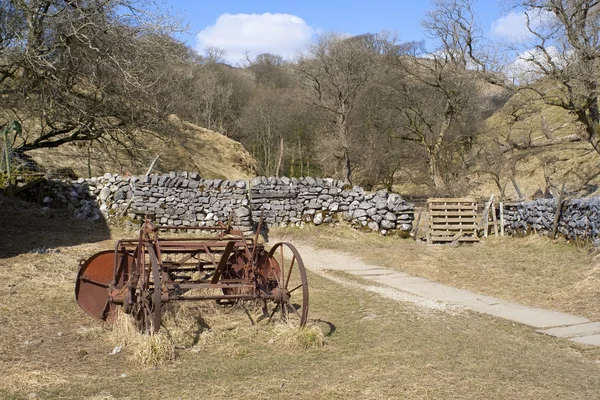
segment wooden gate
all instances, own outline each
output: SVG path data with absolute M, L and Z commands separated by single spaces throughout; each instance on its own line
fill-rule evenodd
M 478 234 L 478 224 L 480 216 L 477 213 L 477 203 L 474 199 L 468 198 L 432 198 L 428 200 L 428 224 L 427 243 L 434 243 L 465 242 L 475 242 L 479 241 Z

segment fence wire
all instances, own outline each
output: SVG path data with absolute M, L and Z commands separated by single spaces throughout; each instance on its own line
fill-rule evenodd
M 21 155 L 15 151 L 8 144 L 8 165 L 7 162 L 7 158 L 6 154 L 7 150 L 2 140 L 0 140 L 0 173 L 7 174 L 9 166 L 12 174 L 42 173 L 44 172 L 38 163 L 29 157 Z

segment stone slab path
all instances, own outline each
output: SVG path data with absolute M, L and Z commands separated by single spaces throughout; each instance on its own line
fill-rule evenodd
M 375 265 L 366 264 L 359 258 L 346 253 L 327 249 L 317 249 L 305 243 L 292 241 L 302 255 L 306 268 L 312 271 L 326 275 L 326 271 L 341 271 L 384 286 L 399 292 L 393 295 L 385 291 L 371 290 L 397 299 L 401 301 L 407 301 L 423 306 L 430 304 L 439 304 L 457 307 L 463 307 L 478 312 L 509 320 L 535 328 L 537 332 L 557 337 L 565 338 L 574 342 L 591 345 L 600 346 L 600 322 L 593 322 L 583 317 L 545 309 L 526 306 L 500 299 L 475 293 L 434 282 L 424 278 L 412 276 L 401 272 L 394 271 Z

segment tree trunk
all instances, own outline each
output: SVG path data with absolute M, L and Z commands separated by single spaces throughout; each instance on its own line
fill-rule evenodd
M 514 175 L 511 175 L 511 182 L 512 182 L 519 199 L 519 200 L 524 198 L 524 197 L 517 183 L 516 179 Z
M 275 175 L 278 179 L 279 177 L 281 167 L 284 149 L 284 142 L 283 138 L 280 138 L 280 148 L 277 166 Z
M 597 153 L 600 154 L 600 148 L 598 142 L 597 125 L 588 115 L 585 110 L 575 110 L 575 114 L 577 115 L 579 121 L 584 125 L 587 135 L 587 139 Z
M 352 174 L 351 162 L 348 150 L 346 147 L 344 150 L 344 159 L 345 175 L 345 179 L 344 184 L 346 184 L 352 186 L 351 174 Z
M 430 177 L 434 184 L 435 189 L 440 190 L 445 189 L 446 185 L 443 179 L 439 166 L 438 155 L 434 150 L 428 149 L 429 161 L 429 171 Z
M 290 171 L 290 177 L 295 177 L 295 163 L 296 161 L 295 152 L 293 149 L 291 153 L 292 160 L 291 158 Z
M 348 142 L 350 127 L 349 128 L 348 114 L 349 110 L 347 108 L 345 103 L 341 99 L 338 109 L 338 115 L 336 124 L 338 128 L 338 133 L 342 149 L 343 149 L 344 177 L 344 185 L 352 185 L 352 178 L 351 180 L 352 169 L 351 162 L 349 154 L 349 146 Z
M 304 176 L 304 160 L 301 141 L 302 140 L 298 139 L 298 151 L 300 166 L 300 177 Z
M 436 189 L 441 190 L 446 188 L 446 185 L 441 174 L 438 156 L 445 136 L 451 124 L 454 114 L 454 110 L 449 100 L 447 99 L 444 114 L 444 118 L 437 138 L 433 144 L 433 146 L 428 148 L 430 172 L 430 175 Z
M 87 148 L 87 166 L 88 178 L 92 179 L 91 160 L 91 154 L 92 142 L 90 141 Z

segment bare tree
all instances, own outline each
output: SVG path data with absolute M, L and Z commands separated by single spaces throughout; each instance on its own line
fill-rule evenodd
M 226 134 L 227 134 L 226 122 L 229 112 L 230 99 L 233 93 L 232 85 L 228 82 L 222 82 L 216 70 L 203 68 L 197 75 L 194 83 L 196 95 L 196 101 L 193 102 L 197 108 L 196 115 L 197 123 L 209 129 Z
M 303 170 L 305 163 L 309 159 L 306 153 L 313 149 L 311 143 L 315 124 L 314 119 L 314 113 L 306 109 L 307 107 L 296 99 L 293 92 L 282 89 L 275 89 L 271 87 L 257 87 L 253 96 L 244 109 L 239 119 L 240 129 L 242 133 L 241 141 L 257 160 L 259 164 L 259 173 L 269 176 L 275 175 L 279 172 L 293 176 Z
M 307 53 L 300 57 L 294 67 L 296 74 L 301 79 L 307 90 L 307 98 L 310 104 L 320 108 L 326 114 L 331 136 L 335 141 L 338 149 L 334 156 L 343 162 L 345 183 L 351 184 L 353 167 L 350 151 L 350 143 L 352 132 L 351 116 L 361 93 L 367 84 L 375 75 L 379 66 L 378 57 L 387 47 L 389 43 L 388 39 L 379 35 L 365 35 L 349 38 L 334 34 L 326 34 L 318 37 Z
M 485 63 L 473 55 L 477 39 L 471 0 L 436 0 L 434 9 L 428 13 L 423 23 L 429 37 L 437 41 L 438 47 L 432 52 L 428 52 L 421 46 L 415 44 L 411 53 L 396 57 L 393 63 L 397 74 L 391 78 L 389 88 L 390 101 L 403 117 L 399 122 L 397 133 L 401 139 L 414 142 L 425 148 L 427 153 L 430 179 L 437 191 L 444 191 L 452 177 L 450 173 L 451 164 L 456 163 L 461 164 L 465 162 L 465 153 L 472 142 L 477 129 L 477 123 L 482 120 L 477 104 L 478 96 L 482 83 L 478 76 L 480 72 L 485 71 Z
M 288 87 L 291 85 L 291 75 L 288 67 L 281 56 L 268 53 L 261 53 L 252 60 L 247 57 L 248 68 L 253 74 L 256 80 L 259 85 L 281 88 Z
M 269 90 L 262 90 L 260 94 L 254 96 L 244 111 L 241 118 L 240 122 L 245 133 L 250 140 L 245 140 L 252 154 L 256 157 L 259 162 L 259 173 L 269 176 L 275 174 L 275 166 L 277 159 L 277 154 L 278 146 L 284 134 L 286 118 L 285 111 L 285 104 L 277 91 Z
M 473 7 L 473 0 L 434 0 L 433 9 L 428 12 L 422 24 L 426 31 L 426 36 L 440 43 L 437 49 L 448 61 L 464 69 L 469 67 L 484 71 L 488 69 L 485 59 L 479 55 L 479 43 L 483 37 L 475 23 L 475 15 Z
M 535 80 L 531 82 L 521 82 L 521 89 L 535 92 L 546 104 L 559 107 L 576 116 L 583 129 L 578 133 L 580 138 L 589 142 L 595 151 L 600 154 L 599 137 L 600 116 L 598 100 L 599 95 L 600 35 L 600 3 L 596 0 L 521 0 L 511 2 L 519 10 L 523 10 L 527 18 L 527 26 L 532 38 L 518 49 L 521 66 L 527 68 Z
M 405 79 L 396 79 L 389 87 L 390 105 L 394 106 L 402 117 L 398 122 L 397 136 L 403 140 L 414 142 L 426 150 L 430 178 L 436 190 L 442 191 L 446 189 L 452 162 L 462 163 L 460 155 L 472 141 L 479 121 L 474 112 L 477 87 L 469 73 L 453 65 L 437 59 L 424 59 L 416 55 L 412 57 L 404 57 L 397 65 L 405 75 Z
M 382 185 L 392 191 L 396 178 L 396 173 L 409 164 L 415 170 L 422 170 L 423 150 L 411 142 L 402 140 L 398 137 L 396 129 L 401 123 L 401 114 L 398 110 L 390 106 L 390 98 L 384 94 L 397 75 L 390 76 L 380 73 L 367 87 L 360 97 L 353 115 L 355 133 L 351 142 L 351 152 L 354 156 L 355 166 L 355 180 L 363 187 L 370 188 Z
M 0 90 L 2 97 L 3 118 L 20 120 L 24 126 L 23 133 L 12 138 L 14 148 L 21 152 L 44 147 L 55 147 L 69 142 L 94 140 L 106 135 L 114 136 L 138 128 L 149 128 L 161 126 L 161 116 L 152 106 L 151 95 L 156 83 L 161 76 L 157 63 L 166 55 L 160 50 L 164 39 L 174 28 L 169 19 L 153 13 L 151 4 L 140 1 L 87 0 L 83 1 L 63 0 L 0 0 L 0 7 Z
M 205 62 L 212 63 L 224 63 L 226 58 L 227 53 L 225 49 L 213 46 L 208 46 L 204 51 Z

